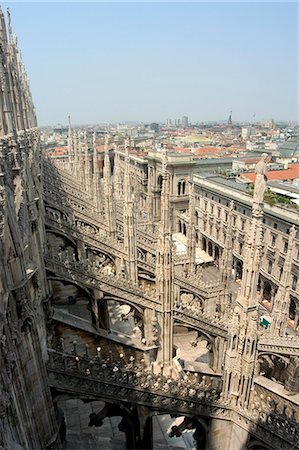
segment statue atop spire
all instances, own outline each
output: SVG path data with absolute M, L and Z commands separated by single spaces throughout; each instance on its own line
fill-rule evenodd
M 253 203 L 253 214 L 257 217 L 263 215 L 262 211 L 264 196 L 267 186 L 267 179 L 268 181 L 267 173 L 268 175 L 267 164 L 271 158 L 267 153 L 263 153 L 260 160 L 256 165 L 255 171 L 256 175 L 256 179 L 254 184 Z

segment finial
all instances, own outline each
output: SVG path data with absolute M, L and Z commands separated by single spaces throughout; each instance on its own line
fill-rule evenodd
M 7 14 L 8 28 L 10 39 L 10 43 L 12 39 L 12 31 L 11 20 L 10 11 L 8 7 L 7 10 Z
M 168 161 L 166 150 L 167 149 L 163 148 L 162 153 L 162 172 L 166 172 L 167 168 L 167 159 Z

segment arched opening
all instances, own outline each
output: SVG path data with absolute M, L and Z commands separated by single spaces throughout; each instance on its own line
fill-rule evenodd
M 291 297 L 290 301 L 289 312 L 289 317 L 291 320 L 295 320 L 296 314 L 296 304 L 295 300 Z
M 205 252 L 207 251 L 207 242 L 205 237 L 203 237 L 202 240 L 202 247 Z
M 186 187 L 186 181 L 184 180 L 180 180 L 178 183 L 178 196 L 185 195 Z
M 182 226 L 182 231 L 185 236 L 187 235 L 187 227 L 185 223 L 183 223 Z
M 208 253 L 211 257 L 213 254 L 213 247 L 211 242 L 209 240 L 208 245 Z
M 284 383 L 287 377 L 287 368 L 288 360 L 283 357 L 277 355 L 269 354 L 263 354 L 259 356 L 260 370 L 260 374 L 269 379 L 276 382 L 280 383 Z
M 67 312 L 74 316 L 77 316 L 83 319 L 90 321 L 94 321 L 92 314 L 91 300 L 91 296 L 88 291 L 77 285 L 63 280 L 50 278 L 49 281 L 51 285 L 53 294 L 52 303 L 55 308 L 62 311 Z
M 264 299 L 270 302 L 271 300 L 272 287 L 270 283 L 267 281 L 264 282 L 263 299 Z
M 75 397 L 71 398 L 65 395 L 57 397 L 57 404 L 60 409 L 60 416 L 64 417 L 66 425 L 66 440 L 68 449 L 79 450 L 87 448 L 119 449 L 132 448 L 136 448 L 134 442 L 138 433 L 138 420 L 135 421 L 132 412 L 127 408 L 121 407 L 115 404 L 105 402 L 101 400 L 83 400 Z
M 47 252 L 51 257 L 51 252 L 55 257 L 58 256 L 63 260 L 67 260 L 71 262 L 78 261 L 78 251 L 76 245 L 72 240 L 65 236 L 55 232 L 51 230 L 46 230 L 46 238 Z
M 236 266 L 236 279 L 242 279 L 243 271 L 243 265 L 241 261 L 237 261 Z
M 217 246 L 215 246 L 215 260 L 217 260 L 218 261 L 220 256 L 219 253 L 219 247 Z
M 86 252 L 87 254 L 87 259 L 92 266 L 102 272 L 109 275 L 115 275 L 116 273 L 116 268 L 114 259 L 111 256 L 96 249 L 88 248 Z
M 182 223 L 180 219 L 178 222 L 179 233 L 180 232 L 181 234 L 182 230 Z
M 162 190 L 163 183 L 163 179 L 162 175 L 159 175 L 157 180 L 157 184 L 160 191 Z
M 174 418 L 167 414 L 161 414 L 153 417 L 153 449 L 164 448 L 168 448 L 189 449 L 193 448 L 202 449 L 206 448 L 207 439 L 206 438 L 207 428 L 204 420 L 194 417 L 187 417 L 181 416 Z
M 131 305 L 129 305 L 114 298 L 106 298 L 109 318 L 109 329 L 122 334 L 134 339 L 138 341 L 142 340 L 144 336 L 143 315 L 143 311 L 138 308 L 138 309 Z

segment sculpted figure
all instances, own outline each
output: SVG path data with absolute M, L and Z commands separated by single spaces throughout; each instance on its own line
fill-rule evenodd
M 255 171 L 256 173 L 256 178 L 254 186 L 253 203 L 253 209 L 256 213 L 261 211 L 261 205 L 263 204 L 265 189 L 266 191 L 268 177 L 267 176 L 268 172 L 267 165 L 271 158 L 267 153 L 263 153 L 261 159 L 256 165 Z

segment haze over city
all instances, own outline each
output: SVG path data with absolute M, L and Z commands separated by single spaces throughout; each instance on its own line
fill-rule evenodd
M 66 123 L 67 114 L 71 112 L 73 124 L 133 121 L 163 122 L 169 117 L 180 117 L 185 114 L 193 121 L 226 120 L 231 109 L 235 121 L 268 120 L 298 120 L 298 93 L 297 44 L 298 5 L 293 3 L 85 3 L 5 3 L 2 8 L 10 7 L 13 29 L 19 39 L 21 50 L 31 82 L 31 87 L 40 125 Z

